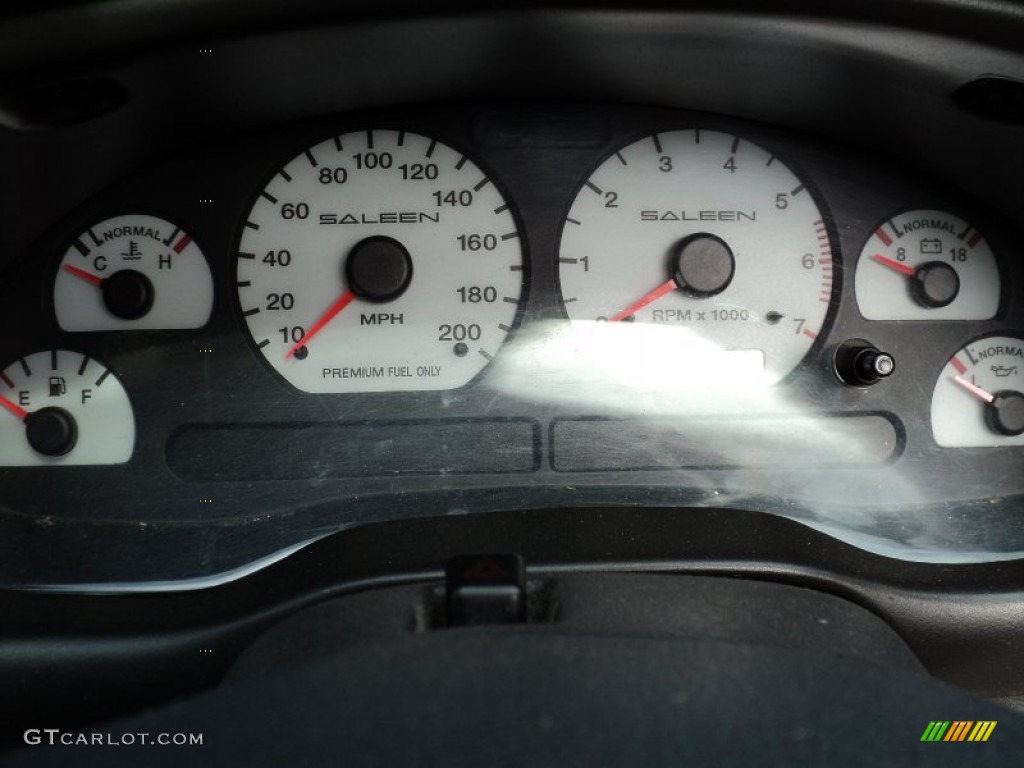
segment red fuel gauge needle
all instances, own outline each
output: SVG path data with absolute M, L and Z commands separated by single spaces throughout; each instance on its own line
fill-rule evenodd
M 669 279 L 620 312 L 609 319 L 609 322 L 617 322 L 633 315 L 639 310 L 664 296 L 677 288 L 677 285 L 674 279 Z
M 354 293 L 350 290 L 347 290 L 332 304 L 314 324 L 286 353 L 285 358 L 289 359 L 301 348 L 305 347 L 311 339 L 321 331 L 328 323 L 351 303 L 356 298 Z
M 908 265 L 904 264 L 880 254 L 873 254 L 871 258 L 880 264 L 906 276 L 914 276 L 915 272 L 914 268 Z
M 20 420 L 23 421 L 27 418 L 28 412 L 10 400 L 0 395 L 0 406 L 4 407 Z
M 991 403 L 995 400 L 994 396 L 961 376 L 957 375 L 952 379 L 969 392 L 987 404 Z
M 76 267 L 69 264 L 63 265 L 63 269 L 71 274 L 96 286 L 100 286 L 103 282 L 103 279 L 93 274 Z

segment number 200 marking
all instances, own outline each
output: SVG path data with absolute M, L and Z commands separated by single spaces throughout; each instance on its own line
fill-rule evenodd
M 470 340 L 474 341 L 479 340 L 482 334 L 481 327 L 477 324 L 464 325 L 462 324 L 443 324 L 439 326 L 438 341 L 459 341 Z

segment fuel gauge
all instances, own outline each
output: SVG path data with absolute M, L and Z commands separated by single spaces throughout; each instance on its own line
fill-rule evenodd
M 191 236 L 173 223 L 154 216 L 135 214 L 113 217 L 94 225 L 73 240 L 63 258 L 54 285 L 54 302 L 58 324 L 65 331 L 141 330 L 201 328 L 209 319 L 213 304 L 213 282 L 205 257 Z
M 992 318 L 998 310 L 1000 291 L 999 271 L 992 250 L 979 231 L 966 221 L 951 214 L 934 210 L 913 210 L 894 216 L 875 229 L 861 253 L 856 270 L 855 291 L 861 314 L 868 320 L 975 320 Z
M 1024 446 L 1024 341 L 1016 337 L 987 336 L 968 344 L 951 357 L 943 369 L 933 391 L 931 410 L 933 435 L 939 445 L 947 447 Z
M 105 366 L 83 354 L 64 350 L 50 350 L 35 353 L 15 361 L 0 372 L 0 466 L 93 465 L 125 463 L 130 459 L 134 448 L 135 428 L 133 411 L 125 390 L 115 375 Z

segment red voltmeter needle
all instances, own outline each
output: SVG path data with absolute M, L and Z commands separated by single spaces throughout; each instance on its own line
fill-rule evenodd
M 996 399 L 993 395 L 969 381 L 956 374 L 952 379 L 969 392 L 974 395 L 987 404 L 991 403 Z
M 678 287 L 674 279 L 670 279 L 645 295 L 640 299 L 609 319 L 609 322 L 617 322 L 631 316 L 644 307 L 652 303 Z
M 29 413 L 10 400 L 0 395 L 0 405 L 8 410 L 20 420 L 24 421 L 27 417 Z
M 914 276 L 915 272 L 914 268 L 908 265 L 904 264 L 880 254 L 873 254 L 872 257 L 878 263 L 902 274 L 908 276 Z
M 91 273 L 85 271 L 69 264 L 63 265 L 63 269 L 71 274 L 84 280 L 94 285 L 99 286 L 103 283 L 103 279 Z
M 285 358 L 288 359 L 292 357 L 298 349 L 302 348 L 332 320 L 336 316 L 350 304 L 357 297 L 350 289 L 343 293 L 313 325 L 286 353 Z

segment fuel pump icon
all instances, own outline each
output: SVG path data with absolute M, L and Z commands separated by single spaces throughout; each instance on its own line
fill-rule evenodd
M 67 389 L 64 377 L 56 376 L 51 376 L 49 379 L 49 397 L 60 397 L 66 394 Z

